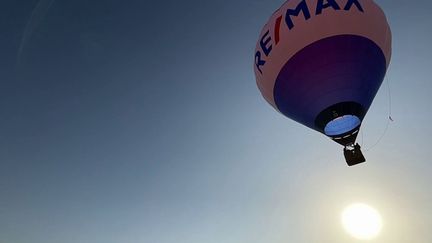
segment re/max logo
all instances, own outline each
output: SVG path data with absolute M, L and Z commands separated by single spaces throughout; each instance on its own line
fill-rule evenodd
M 280 40 L 280 31 L 282 19 L 283 16 L 278 16 L 280 17 L 276 18 L 273 36 L 274 40 L 270 35 L 270 30 L 267 30 L 261 38 L 259 43 L 260 49 L 256 52 L 255 57 L 255 66 L 262 75 L 261 67 L 265 65 L 266 61 L 265 58 L 269 56 L 272 50 L 273 46 L 278 44 Z M 343 8 L 334 0 L 318 0 L 317 5 L 315 11 L 315 15 L 319 15 L 322 14 L 323 10 L 330 7 L 334 10 L 338 11 L 340 10 L 349 11 L 354 5 L 359 11 L 364 12 L 363 8 L 358 0 L 347 0 Z M 297 17 L 301 12 L 306 20 L 311 18 L 310 10 L 306 2 L 306 0 L 302 0 L 295 9 L 287 9 L 285 16 L 285 23 L 290 31 L 293 27 L 294 29 L 294 24 L 291 17 L 293 16 Z

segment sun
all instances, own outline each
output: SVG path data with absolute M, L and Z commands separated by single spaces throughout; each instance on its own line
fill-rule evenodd
M 346 231 L 355 238 L 362 240 L 370 240 L 376 237 L 380 233 L 382 226 L 382 219 L 378 211 L 371 207 L 365 204 L 360 203 L 356 203 L 349 206 L 345 208 L 342 214 L 341 221 L 342 219 L 342 224 Z

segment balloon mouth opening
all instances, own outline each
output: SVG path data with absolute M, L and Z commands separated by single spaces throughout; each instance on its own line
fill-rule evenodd
M 324 129 L 324 133 L 328 136 L 336 136 L 347 133 L 357 128 L 361 123 L 361 122 L 360 118 L 354 115 L 344 115 L 334 119 L 327 123 L 327 124 Z

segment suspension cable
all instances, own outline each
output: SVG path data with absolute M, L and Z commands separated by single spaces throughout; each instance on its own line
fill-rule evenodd
M 387 79 L 386 77 L 385 81 L 387 85 L 388 97 L 388 115 L 387 122 L 385 128 L 380 136 L 374 144 L 368 148 L 363 151 L 367 152 L 370 151 L 376 146 L 377 146 L 384 137 L 386 134 L 391 123 L 395 121 L 394 120 L 392 116 L 392 98 L 390 86 L 388 77 Z M 362 144 L 363 142 L 363 132 L 362 134 Z

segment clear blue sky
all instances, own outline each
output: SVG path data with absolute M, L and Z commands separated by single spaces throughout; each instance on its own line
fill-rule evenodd
M 432 1 L 378 0 L 387 15 L 393 32 L 393 57 L 387 77 L 392 92 L 392 114 L 394 119 L 381 143 L 365 154 L 369 162 L 352 168 L 346 166 L 339 146 L 325 137 L 280 115 L 263 100 L 256 86 L 252 67 L 254 47 L 261 27 L 282 1 L 210 1 L 206 0 L 176 1 L 109 0 L 99 1 L 77 0 L 72 1 L 56 0 L 28 1 L 2 0 L 0 7 L 0 243 L 342 243 L 355 242 L 340 228 L 339 215 L 344 205 L 359 201 L 371 204 L 380 211 L 384 219 L 384 229 L 377 243 L 432 242 L 432 190 L 430 146 L 432 111 L 431 107 Z M 383 84 L 364 122 L 362 147 L 367 148 L 374 144 L 386 126 L 389 107 L 387 88 Z

